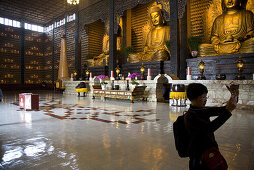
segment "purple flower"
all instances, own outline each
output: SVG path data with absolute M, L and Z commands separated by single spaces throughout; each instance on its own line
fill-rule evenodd
M 129 75 L 128 78 L 129 78 L 142 77 L 137 73 L 133 73 Z
M 104 79 L 109 77 L 104 75 L 100 75 L 96 77 L 98 78 L 96 79 Z

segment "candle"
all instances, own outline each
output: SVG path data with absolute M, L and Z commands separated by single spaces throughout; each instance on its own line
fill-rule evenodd
M 187 71 L 186 80 L 192 80 L 191 71 L 191 67 L 187 67 Z
M 151 68 L 148 68 L 148 76 L 151 76 Z
M 191 75 L 191 67 L 187 67 L 187 75 Z
M 71 73 L 71 78 L 73 78 L 73 73 Z
M 111 71 L 111 77 L 114 77 L 114 73 L 115 72 Z
M 90 78 L 92 78 L 92 72 L 90 72 Z

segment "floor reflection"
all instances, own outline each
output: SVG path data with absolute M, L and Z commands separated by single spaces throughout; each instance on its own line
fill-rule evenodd
M 171 107 L 167 104 L 163 103 L 136 102 L 133 104 L 123 101 L 110 100 L 104 101 L 96 100 L 94 101 L 89 98 L 78 98 L 75 96 L 62 96 L 61 94 L 47 93 L 40 93 L 40 111 L 28 111 L 20 110 L 14 96 L 19 94 L 7 95 L 3 103 L 0 103 L 0 113 L 1 117 L 0 124 L 0 143 L 1 147 L 0 154 L 1 159 L 0 169 L 86 169 L 90 170 L 97 169 L 112 169 L 141 170 L 145 169 L 172 170 L 183 170 L 188 169 L 188 159 L 179 158 L 176 151 L 173 136 L 173 123 L 179 115 L 182 115 L 187 108 Z M 235 111 L 232 116 L 215 134 L 217 140 L 222 153 L 225 157 L 229 165 L 229 170 L 250 169 L 254 169 L 254 164 L 252 160 L 254 153 L 254 116 L 253 112 L 243 111 Z

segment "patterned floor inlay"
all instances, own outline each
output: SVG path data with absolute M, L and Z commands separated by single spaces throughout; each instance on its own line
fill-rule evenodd
M 72 104 L 64 104 L 59 100 L 52 100 L 48 101 L 40 99 L 40 107 L 39 111 L 40 111 L 46 115 L 50 116 L 57 119 L 62 120 L 68 119 L 71 120 L 92 120 L 100 122 L 108 123 L 131 124 L 137 124 L 145 122 L 155 122 L 160 120 L 156 118 L 156 114 L 154 110 L 150 109 L 144 110 L 143 108 L 142 110 L 128 111 L 109 108 L 94 107 L 88 106 L 81 106 L 76 104 L 70 105 Z M 18 102 L 11 103 L 17 106 L 18 106 Z M 17 111 L 22 111 L 22 109 L 18 109 Z M 63 110 L 60 113 L 59 109 Z

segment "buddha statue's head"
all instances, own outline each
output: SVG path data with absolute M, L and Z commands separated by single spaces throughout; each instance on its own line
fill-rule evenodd
M 224 11 L 228 9 L 240 9 L 242 8 L 246 5 L 247 1 L 248 0 L 222 0 L 222 7 L 223 11 Z
M 165 22 L 163 18 L 162 13 L 160 8 L 156 6 L 152 7 L 151 6 L 150 13 L 150 17 L 152 22 L 154 26 L 163 25 Z

